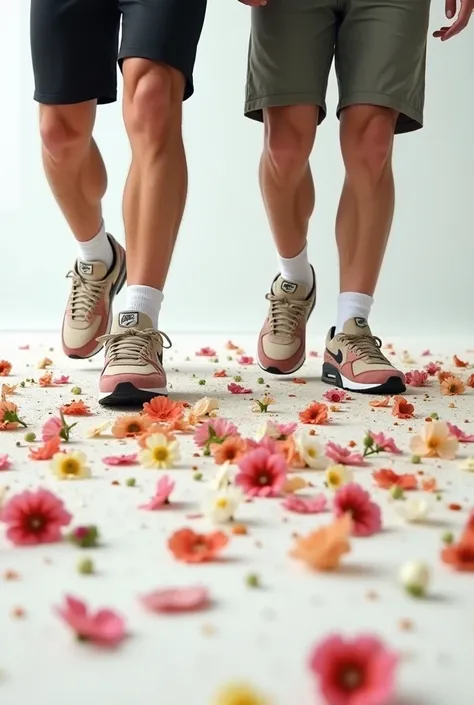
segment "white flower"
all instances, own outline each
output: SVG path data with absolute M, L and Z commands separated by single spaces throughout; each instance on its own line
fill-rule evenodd
M 165 469 L 172 468 L 180 459 L 180 455 L 179 444 L 177 440 L 171 440 L 164 434 L 157 433 L 148 437 L 145 443 L 146 447 L 138 453 L 138 458 L 141 464 L 146 468 Z
M 217 471 L 215 475 L 209 484 L 210 488 L 217 491 L 226 489 L 230 485 L 232 484 L 231 467 L 231 463 L 227 460 Z
M 411 561 L 404 564 L 401 569 L 399 575 L 400 582 L 407 591 L 412 595 L 416 597 L 423 597 L 427 590 L 430 579 L 430 573 L 429 569 L 424 563 L 417 561 Z
M 398 514 L 407 522 L 423 522 L 431 511 L 433 507 L 432 500 L 428 497 L 413 497 L 401 502 L 397 502 L 395 507 Z
M 467 457 L 463 462 L 459 464 L 459 468 L 466 471 L 470 472 L 474 472 L 474 457 Z
M 329 489 L 337 490 L 344 485 L 352 482 L 353 477 L 353 473 L 346 465 L 338 464 L 327 468 L 325 475 L 326 475 L 326 482 Z
M 207 497 L 203 505 L 203 514 L 215 524 L 222 524 L 228 522 L 233 519 L 236 511 L 243 499 L 243 494 L 240 488 L 230 485 L 211 494 Z
M 326 468 L 329 462 L 328 458 L 325 455 L 325 450 L 317 440 L 316 436 L 311 434 L 307 431 L 299 431 L 294 435 L 296 449 L 303 460 L 309 468 L 317 470 L 318 469 L 322 470 Z
M 90 438 L 98 438 L 102 436 L 109 428 L 113 420 L 109 420 L 99 424 L 88 428 L 85 433 L 85 437 Z
M 280 433 L 277 426 L 275 422 L 268 420 L 261 425 L 257 430 L 255 434 L 255 440 L 258 441 L 262 440 L 266 436 L 275 439 L 279 439 Z
M 219 407 L 219 402 L 216 398 L 204 397 L 197 401 L 191 409 L 191 413 L 198 419 L 200 419 L 207 416 L 211 417 L 215 417 L 217 415 L 217 411 Z

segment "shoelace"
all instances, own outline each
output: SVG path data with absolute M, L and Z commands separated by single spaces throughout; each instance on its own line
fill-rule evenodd
M 83 322 L 87 321 L 92 312 L 95 308 L 107 285 L 107 281 L 101 281 L 95 282 L 86 280 L 78 273 L 74 271 L 70 271 L 66 276 L 72 280 L 72 290 L 70 302 L 71 316 L 74 321 Z
M 338 339 L 359 353 L 362 358 L 369 364 L 376 364 L 380 362 L 387 364 L 389 364 L 387 359 L 381 351 L 382 343 L 381 339 L 375 336 L 365 335 L 359 335 L 339 334 Z
M 311 302 L 307 301 L 291 300 L 268 293 L 265 298 L 271 303 L 270 312 L 270 325 L 272 334 L 286 338 L 291 338 L 301 319 L 311 307 Z
M 107 356 L 110 361 L 114 363 L 125 361 L 133 360 L 137 362 L 147 362 L 152 355 L 154 345 L 169 349 L 172 345 L 171 341 L 165 333 L 151 329 L 137 330 L 139 329 L 128 329 L 122 333 L 108 334 L 97 338 L 98 342 L 102 342 L 107 344 Z

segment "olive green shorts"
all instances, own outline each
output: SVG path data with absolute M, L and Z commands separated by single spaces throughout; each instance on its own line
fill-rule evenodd
M 430 0 L 268 0 L 268 5 L 253 9 L 246 94 L 245 115 L 262 121 L 265 108 L 294 105 L 312 104 L 320 107 L 320 123 L 326 115 L 325 99 L 329 74 L 334 56 L 339 88 L 338 116 L 345 107 L 358 104 L 380 105 L 399 112 L 396 133 L 408 132 L 422 127 L 425 87 L 425 69 Z

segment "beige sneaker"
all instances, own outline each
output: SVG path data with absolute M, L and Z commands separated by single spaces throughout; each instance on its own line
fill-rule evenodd
M 349 391 L 391 395 L 401 394 L 406 391 L 404 374 L 393 366 L 381 351 L 382 341 L 373 335 L 367 322 L 364 318 L 352 318 L 347 321 L 343 328 L 343 332 L 335 335 L 335 328 L 330 329 L 326 342 L 326 348 L 324 358 L 322 380 L 327 383 Z
M 99 404 L 106 406 L 139 406 L 157 396 L 164 396 L 168 395 L 166 376 L 162 363 L 163 347 L 171 348 L 171 342 L 165 334 L 153 329 L 150 318 L 141 312 L 125 311 L 114 317 L 111 333 L 101 337 L 100 342 L 106 344 L 106 358 L 100 381 Z
M 269 313 L 260 334 L 258 344 L 258 361 L 261 368 L 267 372 L 280 375 L 293 374 L 304 364 L 306 353 L 306 324 L 315 306 L 316 294 L 314 272 L 313 270 L 313 285 L 311 290 L 304 286 L 284 280 L 280 275 L 276 277 L 271 287 L 271 291 L 266 297 L 270 304 Z
M 104 343 L 96 341 L 98 337 L 105 335 L 110 329 L 112 317 L 112 303 L 115 296 L 122 288 L 126 280 L 126 263 L 125 250 L 112 236 L 108 235 L 109 240 L 113 250 L 114 260 L 108 272 L 105 264 L 99 261 L 91 262 L 77 260 L 74 269 L 67 274 L 68 278 L 72 279 L 72 289 L 69 297 L 62 328 L 62 343 L 65 354 L 71 358 L 90 358 L 102 349 Z

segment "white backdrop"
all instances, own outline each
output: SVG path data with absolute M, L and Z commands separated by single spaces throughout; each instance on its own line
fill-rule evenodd
M 275 272 L 275 257 L 258 189 L 257 171 L 263 128 L 243 118 L 249 10 L 234 0 L 211 0 L 196 69 L 196 94 L 185 106 L 185 131 L 190 173 L 189 201 L 166 291 L 162 327 L 168 331 L 249 332 L 258 330 L 266 309 L 265 294 Z M 397 209 L 393 233 L 373 313 L 378 331 L 410 334 L 466 332 L 473 324 L 474 83 L 474 24 L 464 35 L 444 45 L 430 40 L 425 130 L 398 138 L 396 143 Z M 2 99 L 0 149 L 0 231 L 1 237 L 0 330 L 59 329 L 68 288 L 64 276 L 76 255 L 74 242 L 50 194 L 41 168 L 36 106 L 32 100 L 33 85 L 28 42 L 28 4 L 0 0 L 2 22 L 0 48 Z M 323 333 L 333 320 L 337 287 L 337 259 L 334 238 L 334 218 L 343 175 L 337 142 L 336 88 L 333 76 L 328 94 L 329 117 L 320 130 L 313 162 L 317 180 L 318 206 L 311 230 L 310 251 L 318 276 L 319 304 L 311 325 L 314 332 Z M 107 228 L 123 238 L 120 199 L 130 157 L 118 104 L 101 108 L 96 135 L 109 169 L 110 184 L 105 206 Z M 444 22 L 444 0 L 433 0 L 432 30 Z

